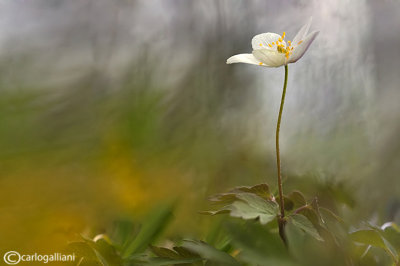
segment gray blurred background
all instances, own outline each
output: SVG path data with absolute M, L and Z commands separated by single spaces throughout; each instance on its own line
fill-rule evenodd
M 27 234 L 33 243 L 41 241 L 44 231 L 62 229 L 63 234 L 83 230 L 90 224 L 100 224 L 122 214 L 143 211 L 156 202 L 179 196 L 183 203 L 176 217 L 189 228 L 198 226 L 196 210 L 203 208 L 206 196 L 235 186 L 268 182 L 275 189 L 275 128 L 284 75 L 283 68 L 264 68 L 245 64 L 225 65 L 226 59 L 234 54 L 251 52 L 251 37 L 264 32 L 285 33 L 289 41 L 309 18 L 313 17 L 312 30 L 319 30 L 320 34 L 303 58 L 289 67 L 288 89 L 281 131 L 282 160 L 286 188 L 302 188 L 323 198 L 338 195 L 350 208 L 349 218 L 375 219 L 381 222 L 399 218 L 400 126 L 400 31 L 400 2 L 393 0 L 370 1 L 364 0 L 286 1 L 191 1 L 183 0 L 145 1 L 123 0 L 83 0 L 77 1 L 55 0 L 1 0 L 0 8 L 0 210 L 7 215 L 1 226 L 6 236 L 8 225 L 20 226 L 14 241 L 17 246 Z

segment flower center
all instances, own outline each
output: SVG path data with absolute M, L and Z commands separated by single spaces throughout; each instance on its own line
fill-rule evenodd
M 287 41 L 287 43 L 288 45 L 285 44 L 283 40 L 284 40 L 286 34 L 284 31 L 282 35 L 276 42 L 268 43 L 268 45 L 271 49 L 272 48 L 276 47 L 277 52 L 280 53 L 285 54 L 286 59 L 288 59 L 290 55 L 291 55 L 294 48 L 292 45 L 291 41 Z M 300 41 L 298 44 L 299 44 L 302 42 Z M 260 46 L 262 46 L 262 45 L 260 42 Z
M 281 53 L 285 53 L 285 55 L 288 51 L 288 49 L 287 49 L 283 46 L 278 46 L 277 49 L 278 52 Z
M 289 45 L 285 45 L 285 43 L 283 41 L 285 37 L 286 33 L 284 31 L 282 35 L 278 40 L 276 44 L 277 46 L 277 51 L 280 53 L 285 54 L 286 59 L 288 59 L 291 54 L 293 49 L 291 41 L 288 41 L 287 44 Z

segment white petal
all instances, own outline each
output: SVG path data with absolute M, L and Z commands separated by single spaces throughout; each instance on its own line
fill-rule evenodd
M 260 61 L 256 59 L 253 55 L 254 54 L 237 54 L 239 55 L 235 55 L 227 59 L 227 64 L 238 63 L 243 63 L 259 65 L 260 63 Z
M 301 28 L 292 41 L 293 45 L 296 45 L 299 41 L 304 40 L 308 32 L 312 21 L 312 17 L 310 17 L 307 23 Z
M 289 63 L 293 63 L 300 59 L 302 57 L 319 33 L 319 31 L 314 31 L 307 36 L 301 44 L 295 47 L 294 48 L 293 53 L 290 57 L 289 59 Z
M 263 63 L 267 66 L 272 67 L 277 67 L 281 66 L 285 64 L 285 54 L 277 52 L 278 51 L 273 51 L 266 49 L 257 49 L 259 50 L 254 50 L 253 53 L 254 57 Z
M 252 42 L 252 46 L 253 50 L 266 49 L 272 49 L 276 50 L 276 46 L 273 48 L 269 47 L 269 43 L 271 46 L 274 41 L 275 45 L 281 36 L 279 34 L 273 33 L 267 32 L 269 33 L 265 33 L 259 34 L 253 37 Z

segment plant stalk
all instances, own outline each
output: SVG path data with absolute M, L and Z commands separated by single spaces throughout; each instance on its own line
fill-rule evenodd
M 279 135 L 282 115 L 285 99 L 287 85 L 288 73 L 288 65 L 285 65 L 285 76 L 283 90 L 282 94 L 280 107 L 277 124 L 276 131 L 276 149 L 277 169 L 278 185 L 280 204 L 280 216 L 278 219 L 279 228 L 279 232 L 280 236 L 284 242 L 285 244 L 286 242 L 286 238 L 284 232 L 285 221 L 284 202 L 282 183 L 281 166 L 280 156 L 279 141 Z

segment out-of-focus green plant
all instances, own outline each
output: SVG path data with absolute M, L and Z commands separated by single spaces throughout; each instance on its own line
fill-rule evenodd
M 78 256 L 78 265 L 137 265 L 142 263 L 144 259 L 143 253 L 160 235 L 170 221 L 172 216 L 172 212 L 173 206 L 167 205 L 153 210 L 149 218 L 141 226 L 129 221 L 120 221 L 116 222 L 114 230 L 110 235 L 104 234 L 97 235 L 92 239 L 82 235 L 82 241 L 76 241 L 69 244 L 68 248 Z

